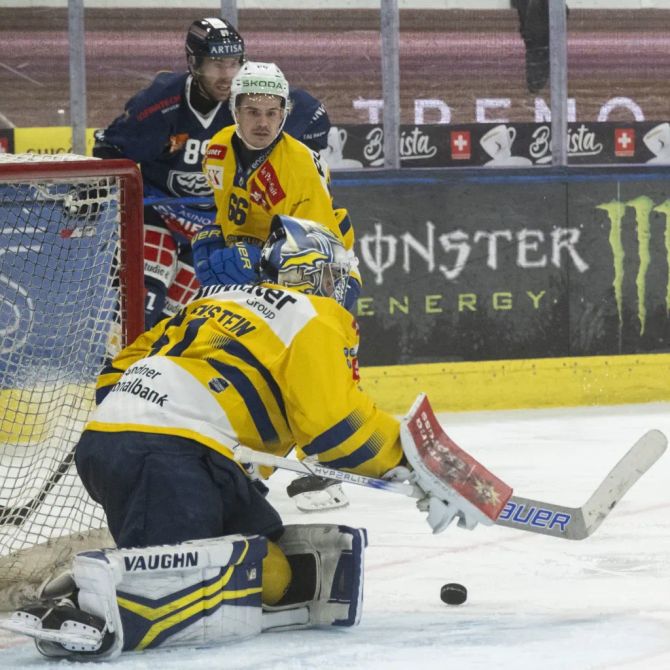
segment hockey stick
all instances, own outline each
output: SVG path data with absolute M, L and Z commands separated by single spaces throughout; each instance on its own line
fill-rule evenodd
M 638 439 L 635 443 L 613 468 L 584 504 L 579 507 L 569 507 L 537 500 L 513 496 L 508 502 L 496 523 L 500 525 L 552 536 L 575 540 L 581 540 L 591 536 L 624 495 L 661 456 L 665 452 L 667 445 L 667 437 L 660 430 L 651 430 Z
M 667 439 L 661 431 L 651 430 L 641 437 L 614 467 L 582 507 L 568 507 L 555 503 L 513 496 L 509 500 L 495 523 L 519 530 L 573 540 L 582 540 L 590 536 L 600 525 L 612 509 L 641 476 L 659 459 L 666 449 Z M 254 463 L 334 479 L 339 481 L 401 494 L 411 497 L 417 497 L 415 490 L 410 484 L 387 481 L 332 469 L 315 463 L 302 462 L 256 451 L 239 445 L 234 451 L 236 460 L 245 463 Z

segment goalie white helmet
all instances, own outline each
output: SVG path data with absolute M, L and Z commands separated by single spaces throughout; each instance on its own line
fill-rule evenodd
M 352 258 L 338 238 L 328 229 L 315 222 L 285 215 L 276 215 L 272 220 L 271 233 L 262 250 L 260 265 L 261 277 L 278 284 L 296 289 L 303 293 L 334 298 L 339 304 L 344 305 L 352 263 Z

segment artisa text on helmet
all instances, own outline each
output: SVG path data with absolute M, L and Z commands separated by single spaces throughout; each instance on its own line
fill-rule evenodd
M 217 57 L 238 56 L 243 54 L 243 48 L 238 44 L 211 44 L 209 47 L 209 57 Z

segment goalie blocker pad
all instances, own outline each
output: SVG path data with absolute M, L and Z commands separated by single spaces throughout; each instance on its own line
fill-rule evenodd
M 402 422 L 400 432 L 402 447 L 406 457 L 413 469 L 416 483 L 429 497 L 429 522 L 436 532 L 443 530 L 458 516 L 458 526 L 472 530 L 478 523 L 492 525 L 501 513 L 512 493 L 512 489 L 466 452 L 458 447 L 443 430 L 434 413 L 425 394 L 420 394 Z M 431 514 L 436 518 L 435 523 L 431 522 Z
M 277 543 L 286 555 L 291 566 L 293 577 L 287 593 L 275 606 L 264 605 L 263 622 L 263 631 L 329 626 L 356 626 L 360 621 L 363 597 L 364 561 L 364 550 L 367 545 L 367 535 L 366 530 L 331 524 L 310 524 L 306 525 L 288 525 Z

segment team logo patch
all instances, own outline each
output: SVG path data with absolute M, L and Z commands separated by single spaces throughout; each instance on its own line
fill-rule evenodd
M 287 196 L 286 195 L 280 183 L 277 175 L 274 169 L 270 163 L 266 161 L 259 170 L 258 175 L 259 180 L 266 190 L 266 194 L 272 204 L 272 205 L 276 205 Z
M 227 151 L 227 147 L 220 145 L 217 144 L 213 145 L 209 145 L 206 156 L 209 158 L 213 158 L 215 159 L 222 160 L 225 158 Z
M 167 180 L 167 184 L 168 188 L 171 192 L 180 196 L 208 197 L 212 195 L 211 189 L 205 174 L 198 172 L 190 172 L 171 170 L 168 175 Z M 162 206 L 156 206 L 157 211 Z
M 211 390 L 216 393 L 219 393 L 225 390 L 229 385 L 228 381 L 221 377 L 219 378 L 215 378 L 209 381 L 208 385 Z
M 177 152 L 181 150 L 184 146 L 189 137 L 187 133 L 178 133 L 180 134 L 171 135 L 169 139 L 170 145 L 169 152 L 172 154 Z
M 266 196 L 255 179 L 252 179 L 250 186 L 250 197 L 252 201 L 256 204 L 261 206 L 265 211 L 270 212 L 271 206 L 267 200 Z
M 207 165 L 207 179 L 209 183 L 213 189 L 222 189 L 223 181 L 223 167 L 214 165 Z

